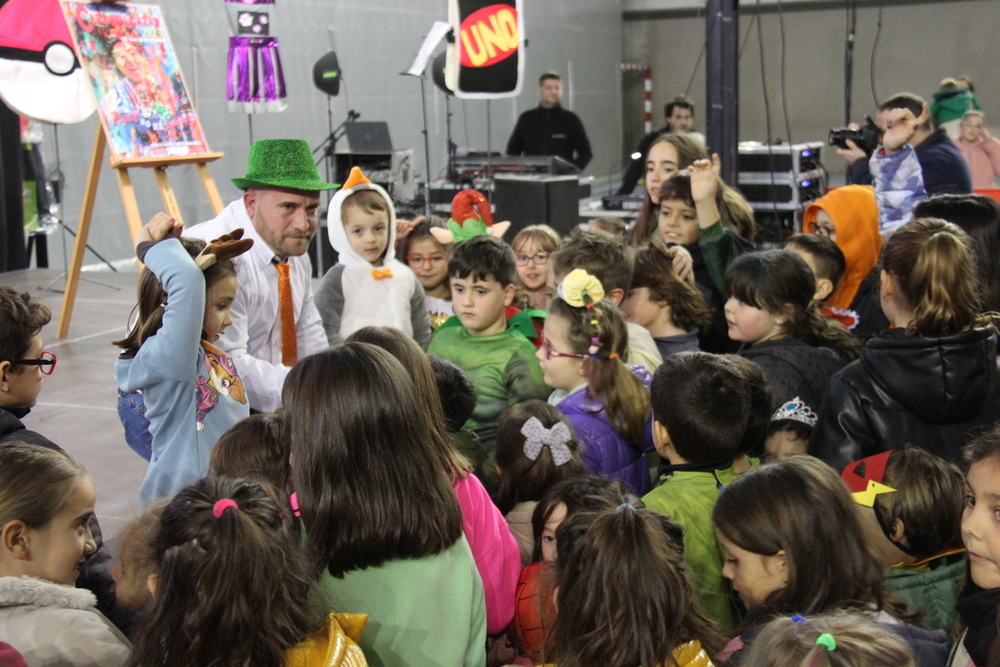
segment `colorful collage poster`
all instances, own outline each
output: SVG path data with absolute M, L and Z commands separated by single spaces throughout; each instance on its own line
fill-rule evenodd
M 145 158 L 199 155 L 210 152 L 186 88 L 159 6 L 98 4 L 69 1 L 63 3 L 63 8 L 78 57 L 91 82 L 114 159 Z

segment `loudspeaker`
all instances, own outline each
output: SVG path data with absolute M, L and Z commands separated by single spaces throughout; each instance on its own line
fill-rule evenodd
M 314 85 L 321 91 L 331 96 L 337 96 L 339 92 L 341 73 L 337 56 L 335 52 L 331 51 L 319 59 L 315 64 L 313 70 L 313 77 Z
M 522 228 L 535 224 L 547 224 L 563 235 L 567 235 L 579 225 L 579 179 L 575 176 L 519 176 L 497 175 L 494 180 L 493 203 L 495 207 L 494 221 L 510 220 L 512 224 L 506 235 L 510 240 Z

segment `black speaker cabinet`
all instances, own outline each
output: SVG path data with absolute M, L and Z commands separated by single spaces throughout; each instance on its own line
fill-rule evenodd
M 505 237 L 509 240 L 524 227 L 535 224 L 548 224 L 562 235 L 567 235 L 579 225 L 579 180 L 577 176 L 517 176 L 499 175 L 494 178 L 493 204 L 495 208 L 494 221 L 510 220 L 512 224 Z

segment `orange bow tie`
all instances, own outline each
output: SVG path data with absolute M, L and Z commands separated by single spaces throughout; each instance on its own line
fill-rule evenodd
M 372 278 L 375 280 L 379 280 L 393 278 L 393 274 L 391 269 L 386 268 L 384 269 L 373 269 L 371 272 Z

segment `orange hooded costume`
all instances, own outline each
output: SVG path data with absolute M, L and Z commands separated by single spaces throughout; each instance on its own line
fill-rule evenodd
M 828 194 L 809 205 L 803 217 L 803 232 L 816 234 L 817 228 L 816 224 L 817 210 L 824 209 L 833 221 L 836 231 L 836 244 L 843 252 L 846 262 L 846 270 L 836 289 L 823 304 L 828 308 L 842 310 L 849 309 L 862 282 L 866 279 L 878 262 L 883 240 L 879 232 L 879 216 L 873 189 L 869 186 L 850 185 L 831 190 Z

